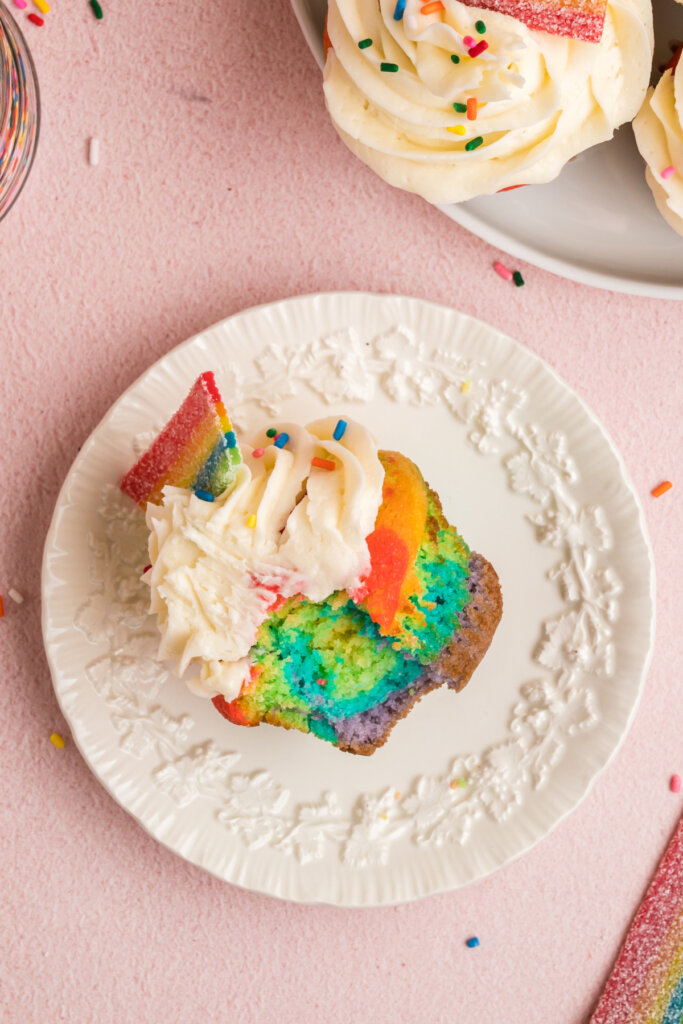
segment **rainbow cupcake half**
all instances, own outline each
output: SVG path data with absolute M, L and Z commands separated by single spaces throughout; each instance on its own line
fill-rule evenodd
M 319 604 L 298 596 L 279 603 L 261 626 L 250 656 L 254 669 L 235 701 L 216 696 L 212 703 L 225 718 L 238 725 L 255 726 L 264 723 L 312 733 L 348 752 L 370 754 L 385 742 L 392 728 L 424 694 L 443 684 L 457 691 L 465 685 L 488 648 L 503 610 L 497 574 L 483 557 L 472 552 L 444 516 L 438 496 L 428 487 L 415 464 L 397 452 L 379 452 L 385 471 L 382 502 L 373 532 L 368 538 L 372 570 L 356 592 L 338 591 Z

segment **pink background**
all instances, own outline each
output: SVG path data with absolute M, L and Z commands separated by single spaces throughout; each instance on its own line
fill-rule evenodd
M 85 0 L 54 6 L 41 30 L 21 16 L 38 68 L 43 100 L 43 132 L 34 172 L 17 205 L 0 227 L 2 460 L 0 585 L 7 613 L 0 626 L 2 676 L 0 800 L 0 1017 L 4 1024 L 228 1020 L 260 1024 L 317 1021 L 581 1024 L 600 992 L 627 926 L 681 809 L 681 797 L 668 792 L 670 774 L 683 771 L 681 740 L 680 371 L 682 305 L 592 290 L 519 263 L 527 285 L 517 290 L 490 270 L 498 253 L 417 199 L 388 188 L 346 153 L 324 114 L 318 71 L 304 44 L 286 0 L 205 3 L 104 1 L 105 19 L 96 23 Z M 548 360 L 595 410 L 619 446 L 645 506 L 658 572 L 658 632 L 654 657 L 636 721 L 621 750 L 577 811 L 525 857 L 465 890 L 397 908 L 361 911 L 290 905 L 218 882 L 157 845 L 104 791 L 73 747 L 53 694 L 40 634 L 40 553 L 58 490 L 78 448 L 113 401 L 152 361 L 212 322 L 254 304 L 306 292 L 340 289 L 394 291 L 453 305 L 501 327 Z M 678 488 L 655 502 L 648 489 L 679 470 Z M 101 166 L 87 165 L 87 138 L 101 139 Z M 62 752 L 48 742 L 54 728 L 68 736 Z M 10 586 L 26 595 L 21 607 L 6 598 Z M 468 951 L 463 941 L 475 932 L 482 946 Z

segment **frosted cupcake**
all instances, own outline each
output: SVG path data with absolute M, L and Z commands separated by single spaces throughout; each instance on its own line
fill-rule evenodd
M 659 211 L 670 226 L 679 234 L 683 236 L 683 64 L 679 51 L 671 66 L 665 71 L 656 87 L 649 89 L 644 103 L 633 124 L 638 149 L 646 163 L 645 176 Z
M 396 452 L 381 451 L 361 424 L 330 417 L 304 426 L 288 423 L 266 426 L 249 440 L 236 438 L 211 373 L 204 373 L 152 446 L 122 480 L 122 489 L 146 510 L 150 564 L 144 573 L 161 636 L 160 655 L 176 662 L 195 694 L 212 699 L 217 711 L 235 725 L 252 727 L 264 723 L 309 733 L 349 752 L 368 755 L 384 743 L 392 728 L 426 693 L 444 684 L 455 692 L 463 688 L 485 654 L 501 616 L 502 602 L 497 575 L 485 558 L 471 551 L 443 513 L 439 499 L 410 460 Z
M 649 0 L 608 0 L 599 15 L 547 21 L 549 31 L 538 30 L 537 4 L 525 4 L 527 23 L 500 11 L 474 8 L 454 0 L 426 4 L 420 0 L 374 0 L 330 0 L 327 27 L 329 40 L 324 75 L 325 100 L 336 129 L 350 149 L 386 181 L 437 204 L 458 202 L 520 185 L 551 181 L 577 153 L 610 138 L 617 127 L 635 116 L 647 91 L 653 50 L 652 12 Z M 560 10 L 581 10 L 581 4 L 557 5 Z M 508 11 L 518 4 L 500 0 Z

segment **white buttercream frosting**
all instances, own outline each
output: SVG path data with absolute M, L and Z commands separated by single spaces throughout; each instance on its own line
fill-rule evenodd
M 653 50 L 652 14 L 649 0 L 609 0 L 601 42 L 594 44 L 532 30 L 510 16 L 469 7 L 455 0 L 443 0 L 445 11 L 422 16 L 423 0 L 407 0 L 403 19 L 395 21 L 396 0 L 329 0 L 328 31 L 332 45 L 327 54 L 324 79 L 325 99 L 334 124 L 349 148 L 390 184 L 412 191 L 437 204 L 457 202 L 512 186 L 550 181 L 578 152 L 610 138 L 617 126 L 634 117 L 647 90 Z M 454 110 L 453 103 L 464 103 L 470 97 L 479 102 L 476 121 Z M 470 58 L 464 37 L 489 44 L 484 53 Z M 481 136 L 483 143 L 469 152 L 465 148 L 466 142 Z M 381 71 L 381 62 L 398 65 L 398 72 Z M 466 134 L 458 136 L 447 129 L 463 125 Z M 480 18 L 487 29 L 482 35 L 474 27 Z M 358 43 L 369 38 L 373 44 L 360 49 Z
M 674 230 L 683 236 L 683 59 L 680 59 L 675 71 L 669 70 L 664 73 L 656 87 L 648 91 L 645 101 L 633 124 L 637 145 L 646 163 L 646 178 L 660 213 Z
M 363 427 L 349 420 L 340 441 L 332 439 L 338 419 L 330 416 L 305 426 L 278 422 L 278 430 L 290 436 L 284 448 L 274 446 L 264 432 L 241 445 L 244 463 L 239 469 L 233 486 L 213 502 L 206 502 L 186 489 L 166 487 L 162 505 L 148 504 L 146 513 L 151 567 L 144 576 L 151 588 L 151 611 L 156 614 L 161 635 L 160 656 L 176 660 L 181 674 L 191 664 L 200 666 L 200 674 L 190 684 L 195 691 L 210 696 L 220 693 L 230 700 L 237 696 L 250 671 L 249 654 L 259 627 L 278 598 L 301 594 L 317 603 L 338 590 L 356 588 L 371 566 L 366 538 L 373 529 L 382 494 L 384 472 L 373 440 Z M 311 467 L 314 456 L 336 462 L 334 470 Z M 265 454 L 255 458 L 252 451 L 261 448 Z

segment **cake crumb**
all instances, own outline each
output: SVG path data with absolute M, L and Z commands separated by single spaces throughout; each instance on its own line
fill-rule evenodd
M 24 596 L 14 589 L 10 588 L 8 592 L 9 597 L 17 604 L 22 604 L 24 600 Z

